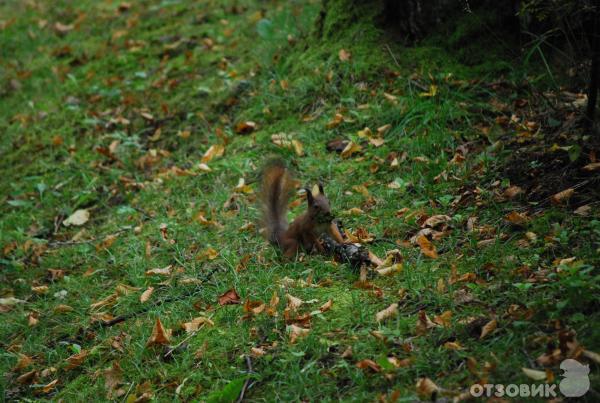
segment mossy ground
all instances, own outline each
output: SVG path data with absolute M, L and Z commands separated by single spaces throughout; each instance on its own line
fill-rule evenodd
M 559 328 L 573 328 L 585 349 L 599 350 L 597 299 L 600 228 L 596 203 L 589 217 L 574 216 L 571 206 L 528 206 L 521 197 L 503 201 L 499 196 L 511 185 L 500 172 L 507 153 L 480 128 L 492 126 L 510 138 L 515 128 L 492 125 L 499 112 L 489 103 L 497 96 L 485 83 L 510 65 L 500 60 L 493 67 L 469 66 L 430 42 L 415 48 L 400 48 L 371 24 L 376 10 L 356 12 L 350 25 L 328 16 L 320 36 L 314 29 L 320 6 L 316 1 L 277 2 L 225 1 L 190 2 L 152 0 L 123 6 L 117 2 L 10 2 L 0 4 L 0 94 L 1 168 L 0 191 L 0 297 L 27 301 L 0 315 L 0 385 L 4 399 L 101 400 L 107 396 L 104 371 L 117 361 L 123 372 L 119 399 L 133 400 L 148 391 L 158 401 L 227 399 L 227 384 L 236 394 L 247 373 L 246 355 L 256 346 L 267 354 L 252 360 L 255 377 L 245 396 L 250 400 L 372 400 L 398 392 L 404 399 L 416 398 L 416 380 L 426 376 L 451 393 L 461 393 L 483 378 L 492 383 L 532 383 L 520 369 L 533 366 Z M 287 263 L 247 223 L 257 223 L 256 180 L 261 164 L 272 154 L 284 155 L 304 185 L 322 180 L 335 211 L 348 229 L 365 228 L 379 240 L 367 247 L 380 257 L 395 247 L 402 251 L 404 270 L 391 277 L 374 277 L 372 290 L 357 287 L 358 273 L 321 255 Z M 333 309 L 312 318 L 310 334 L 291 344 L 283 314 L 286 293 L 313 303 L 307 312 L 332 299 Z M 419 217 L 449 214 L 449 230 L 436 244 L 440 258 L 429 259 L 407 241 L 420 229 Z M 245 319 L 242 305 L 218 305 L 217 297 L 233 287 L 246 300 L 269 302 L 274 293 L 280 295 L 279 316 L 260 314 Z M 165 361 L 162 348 L 145 347 L 156 319 L 175 331 L 171 345 L 186 341 Z M 364 143 L 361 153 L 346 159 L 326 150 L 326 143 L 337 136 Z M 433 317 L 451 310 L 451 323 L 415 338 L 419 310 Z M 272 133 L 290 133 L 303 145 L 304 157 L 271 144 Z M 391 124 L 380 148 L 364 142 L 356 131 Z M 81 228 L 63 227 L 59 222 L 79 208 L 90 210 L 90 220 Z M 179 326 L 197 316 L 210 317 L 214 324 L 189 337 Z M 226 142 L 224 155 L 209 162 L 211 173 L 197 167 L 210 145 Z M 530 222 L 515 227 L 504 220 L 509 211 L 533 209 Z M 374 314 L 395 302 L 400 302 L 399 316 L 380 324 Z M 481 324 L 473 330 L 472 318 L 484 323 L 496 318 L 498 329 L 480 340 Z M 107 328 L 98 325 L 101 315 L 131 315 L 124 322 Z M 259 128 L 246 136 L 234 132 L 237 123 L 254 120 Z M 68 369 L 67 358 L 85 349 L 89 354 L 81 365 Z M 357 368 L 356 363 L 368 358 L 383 366 L 379 373 Z M 173 274 L 161 278 L 145 275 L 147 270 L 172 265 Z M 120 288 L 115 303 L 96 309 L 89 307 Z M 386 357 L 410 358 L 410 366 L 395 368 Z M 149 301 L 141 304 L 139 295 L 151 285 L 156 289 Z M 65 277 L 50 281 L 48 269 L 64 269 Z M 35 381 L 18 383 L 18 376 L 36 370 Z M 14 369 L 23 354 L 33 359 L 27 367 Z M 345 116 L 340 125 L 326 129 L 337 112 Z M 447 341 L 459 342 L 463 349 L 447 349 Z M 212 248 L 219 253 L 213 260 L 202 253 Z M 242 177 L 250 189 L 234 190 Z M 511 103 L 527 94 L 512 94 L 504 102 Z M 340 60 L 339 50 L 351 52 L 350 60 Z M 592 365 L 592 384 L 598 380 L 598 367 Z M 471 302 L 457 302 L 457 295 L 469 295 Z M 392 151 L 401 163 L 389 166 Z M 576 257 L 576 261 L 557 264 L 557 259 Z M 365 214 L 343 213 L 358 206 Z M 235 194 L 233 209 L 223 206 Z M 199 213 L 217 225 L 201 223 Z M 46 292 L 32 292 L 38 286 L 47 286 Z M 475 230 L 466 224 L 476 216 Z M 138 288 L 129 293 L 119 284 Z M 57 379 L 55 388 L 42 387 Z

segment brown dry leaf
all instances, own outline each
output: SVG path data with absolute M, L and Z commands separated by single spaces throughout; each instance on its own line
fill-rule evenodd
M 333 300 L 331 299 L 328 300 L 328 301 L 319 308 L 319 310 L 323 313 L 327 311 L 331 308 L 333 304 Z
M 197 167 L 200 171 L 207 172 L 212 172 L 212 170 L 207 164 L 203 163 L 199 163 L 197 166 Z
M 116 286 L 115 290 L 117 295 L 122 296 L 126 296 L 135 293 L 140 290 L 140 288 L 131 286 L 125 284 L 120 283 Z
M 147 302 L 150 298 L 154 290 L 154 287 L 148 287 L 140 296 L 140 302 L 143 303 Z
M 297 310 L 304 302 L 299 298 L 293 296 L 289 294 L 286 294 L 287 302 L 287 308 L 288 308 L 293 311 Z
M 105 307 L 114 305 L 117 301 L 118 297 L 118 293 L 114 293 L 97 302 L 91 304 L 90 307 L 94 310 Z
M 171 332 L 169 329 L 165 329 L 162 324 L 159 318 L 157 318 L 151 335 L 146 344 L 146 347 L 157 345 L 168 345 L 170 341 L 170 336 Z
M 201 327 L 205 325 L 210 326 L 214 326 L 214 322 L 210 319 L 205 317 L 197 317 L 192 319 L 192 321 L 188 322 L 182 324 L 182 328 L 188 333 L 191 333 L 196 331 Z
M 54 313 L 65 313 L 75 311 L 73 310 L 75 309 L 70 306 L 63 304 L 59 304 L 53 309 Z
M 521 369 L 522 371 L 527 377 L 536 381 L 543 381 L 547 379 L 547 375 L 546 371 L 535 370 L 533 369 L 522 367 Z
M 362 148 L 360 145 L 353 142 L 349 142 L 340 154 L 342 158 L 348 158 L 352 156 L 353 154 L 362 150 Z
M 585 205 L 578 207 L 574 212 L 574 214 L 581 216 L 589 216 L 591 212 L 591 206 L 589 205 Z
M 356 367 L 364 370 L 365 369 L 369 369 L 373 371 L 374 372 L 381 372 L 382 369 L 380 365 L 369 359 L 364 359 L 356 363 Z
M 275 145 L 292 150 L 296 153 L 296 155 L 300 157 L 304 155 L 303 146 L 301 142 L 293 138 L 292 134 L 281 133 L 277 134 L 273 134 L 271 137 L 271 140 Z
M 407 367 L 411 365 L 413 361 L 411 358 L 399 359 L 396 357 L 392 356 L 388 356 L 386 360 L 396 368 L 400 368 Z
M 60 269 L 48 269 L 48 276 L 50 281 L 56 281 L 64 278 L 65 274 L 65 271 Z
M 42 295 L 47 293 L 49 289 L 50 288 L 46 285 L 41 285 L 43 286 L 33 286 L 31 287 L 31 291 L 38 295 Z
M 66 370 L 70 370 L 79 367 L 85 360 L 89 353 L 88 351 L 84 350 L 83 350 L 79 353 L 71 356 L 66 359 L 67 363 Z
M 252 301 L 249 299 L 247 299 L 243 307 L 243 311 L 249 314 L 244 317 L 245 319 L 249 318 L 253 315 L 257 315 L 261 313 L 265 310 L 266 306 L 265 302 L 259 301 Z
M 156 268 L 149 270 L 145 272 L 145 275 L 150 276 L 154 275 L 167 276 L 171 275 L 172 269 L 172 265 L 169 265 L 163 268 Z
M 582 169 L 586 171 L 591 172 L 595 171 L 600 170 L 600 162 L 594 162 L 596 163 L 591 163 L 584 166 Z
M 31 371 L 23 374 L 16 379 L 16 382 L 20 384 L 29 384 L 33 383 L 38 376 L 38 373 L 35 369 Z
M 89 210 L 84 209 L 77 210 L 61 223 L 65 226 L 81 226 L 88 222 L 90 217 Z
M 423 254 L 433 259 L 437 258 L 438 256 L 435 246 L 429 240 L 425 235 L 419 235 L 416 240 L 417 243 L 420 247 Z
M 364 214 L 364 212 L 362 209 L 355 207 L 345 211 L 343 212 L 349 215 L 359 216 Z
M 96 246 L 96 250 L 99 251 L 110 248 L 110 247 L 115 242 L 118 237 L 118 236 L 114 234 L 110 234 L 110 235 L 105 236 L 101 242 L 97 245 Z
M 348 62 L 351 58 L 351 54 L 350 52 L 345 50 L 346 49 L 340 49 L 338 53 L 339 60 L 343 62 Z
M 512 211 L 512 212 L 505 216 L 505 219 L 511 223 L 515 225 L 519 225 L 520 226 L 526 224 L 529 220 L 529 216 L 528 218 L 526 214 L 517 212 L 518 211 Z
M 42 394 L 47 394 L 51 392 L 56 386 L 58 382 L 58 379 L 56 379 L 43 386 L 38 390 L 35 392 Z
M 293 324 L 286 326 L 286 330 L 288 334 L 289 332 L 290 338 L 290 343 L 294 344 L 297 340 L 299 338 L 304 337 L 309 334 L 310 330 Z
M 456 341 L 452 342 L 449 341 L 449 342 L 444 343 L 444 347 L 451 350 L 463 350 L 464 348 L 460 343 Z
M 240 298 L 235 289 L 229 289 L 229 290 L 225 292 L 225 293 L 218 297 L 218 301 L 219 305 L 238 304 L 240 303 Z
M 255 122 L 251 121 L 242 121 L 244 122 L 239 122 L 235 127 L 234 131 L 238 134 L 248 134 L 256 130 L 257 129 L 257 125 Z
M 497 323 L 496 319 L 493 319 L 483 326 L 481 332 L 480 339 L 482 339 L 492 332 L 497 328 Z
M 434 397 L 439 391 L 439 387 L 430 379 L 425 377 L 421 378 L 417 381 L 416 388 L 417 393 L 421 398 L 429 400 L 434 398 Z
M 551 198 L 552 203 L 557 204 L 562 204 L 566 202 L 572 197 L 575 192 L 575 189 L 571 188 L 569 188 L 553 195 Z
M 428 333 L 429 329 L 437 327 L 439 327 L 440 326 L 430 320 L 425 311 L 421 310 L 418 314 L 418 319 L 416 325 L 416 334 L 419 335 L 423 335 L 427 333 Z
M 251 349 L 251 353 L 252 357 L 257 358 L 264 356 L 266 353 L 266 352 L 263 348 L 257 347 L 252 347 Z
M 105 386 L 107 390 L 107 394 L 106 397 L 111 400 L 120 396 L 120 390 L 118 389 L 119 385 L 123 383 L 123 372 L 118 362 L 114 360 L 112 367 L 105 369 L 103 372 L 105 382 Z
M 219 144 L 214 144 L 216 145 L 211 145 L 208 149 L 204 154 L 201 160 L 201 163 L 205 164 L 209 162 L 214 158 L 223 156 L 225 148 L 224 146 Z
M 449 311 L 446 311 L 441 314 L 434 317 L 433 322 L 443 327 L 448 327 L 452 324 L 451 323 L 452 312 L 448 310 Z
M 336 113 L 331 121 L 330 121 L 326 124 L 326 128 L 328 129 L 332 129 L 340 125 L 344 120 L 344 118 L 342 114 L 338 113 Z
M 433 228 L 437 227 L 438 225 L 447 223 L 447 222 L 451 221 L 451 217 L 447 215 L 435 215 L 430 217 L 422 224 L 422 228 L 428 227 Z
M 391 305 L 384 309 L 380 311 L 376 314 L 376 321 L 379 322 L 383 321 L 389 318 L 394 317 L 398 314 L 398 304 L 396 303 L 392 303 Z
M 523 192 L 523 189 L 518 186 L 511 186 L 505 190 L 503 194 L 506 198 L 511 199 L 515 198 L 515 197 Z
M 12 371 L 19 371 L 29 366 L 33 363 L 33 359 L 30 357 L 24 354 L 19 353 L 19 359 L 17 363 L 12 369 Z
M 382 146 L 385 142 L 386 141 L 382 138 L 370 138 L 369 141 L 369 143 L 376 147 L 378 147 Z

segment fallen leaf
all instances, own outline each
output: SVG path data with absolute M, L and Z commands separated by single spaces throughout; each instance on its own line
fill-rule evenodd
M 575 192 L 575 191 L 573 188 L 571 188 L 564 190 L 551 196 L 551 201 L 555 204 L 562 204 L 566 202 L 572 197 Z
M 52 381 L 45 385 L 43 385 L 39 391 L 39 393 L 46 394 L 50 393 L 56 386 L 57 382 L 58 384 L 58 379 L 56 379 Z
M 433 245 L 425 235 L 421 235 L 417 237 L 416 241 L 417 243 L 420 247 L 423 254 L 433 259 L 437 258 L 438 256 L 435 246 Z
M 524 374 L 531 379 L 532 379 L 536 381 L 541 381 L 546 380 L 547 376 L 546 372 L 544 371 L 536 370 L 523 367 L 524 368 L 521 368 Z
M 362 148 L 360 145 L 350 141 L 342 151 L 340 155 L 341 155 L 342 158 L 348 158 L 353 155 L 353 154 L 362 150 Z
M 448 310 L 441 314 L 434 317 L 433 322 L 443 327 L 448 327 L 452 324 L 451 323 L 452 312 Z
M 63 221 L 63 225 L 68 227 L 72 225 L 75 226 L 81 226 L 88 222 L 90 217 L 89 211 L 85 209 L 78 209 L 66 219 Z
M 327 311 L 331 308 L 333 304 L 333 300 L 331 299 L 329 299 L 326 303 L 322 305 L 319 309 L 322 313 Z
M 157 318 L 151 335 L 146 344 L 146 347 L 157 345 L 168 345 L 170 341 L 170 335 L 171 331 L 164 328 L 159 318 Z
M 350 52 L 345 50 L 346 49 L 340 49 L 338 53 L 339 60 L 343 62 L 346 62 L 350 60 L 351 58 L 351 54 Z
M 182 324 L 183 329 L 188 333 L 191 333 L 196 331 L 201 327 L 205 325 L 210 326 L 214 326 L 214 322 L 210 319 L 205 317 L 197 317 L 193 319 L 191 320 L 193 321 L 187 322 Z
M 422 224 L 422 228 L 423 228 L 427 227 L 434 228 L 440 225 L 440 224 L 444 224 L 452 220 L 451 219 L 448 215 L 435 215 L 430 217 Z
M 428 333 L 429 329 L 438 327 L 440 326 L 431 321 L 425 312 L 425 311 L 421 310 L 418 314 L 418 319 L 416 325 L 416 334 L 419 335 L 423 335 L 427 333 Z
M 425 377 L 421 378 L 417 381 L 416 388 L 417 393 L 421 398 L 429 400 L 434 400 L 435 395 L 439 392 L 439 387 L 430 379 Z
M 29 384 L 33 383 L 38 376 L 38 373 L 35 369 L 31 371 L 23 374 L 16 379 L 16 382 L 20 384 Z
M 89 353 L 88 351 L 84 350 L 83 350 L 79 353 L 71 356 L 66 359 L 67 363 L 66 370 L 70 370 L 80 366 L 84 362 L 87 357 Z
M 451 350 L 462 350 L 465 348 L 458 342 L 449 342 L 451 341 L 444 343 L 444 347 Z
M 151 269 L 145 272 L 145 275 L 149 276 L 156 275 L 164 276 L 168 276 L 171 274 L 172 270 L 172 265 L 169 265 L 163 268 L 157 268 Z
M 512 211 L 512 212 L 505 216 L 505 219 L 511 223 L 520 226 L 525 224 L 529 221 L 529 217 L 526 214 L 517 212 L 518 211 Z
M 480 339 L 482 339 L 492 332 L 497 328 L 497 320 L 493 319 L 483 326 L 481 332 Z
M 573 212 L 577 215 L 582 216 L 589 216 L 591 212 L 591 206 L 589 205 L 584 205 L 579 207 Z
M 364 359 L 356 363 L 356 367 L 362 369 L 369 369 L 373 371 L 374 372 L 381 372 L 382 369 L 380 365 L 369 359 Z
M 11 369 L 14 371 L 19 371 L 29 366 L 33 363 L 33 359 L 30 357 L 24 354 L 19 353 L 19 360 L 18 360 L 16 365 Z
M 310 330 L 293 324 L 286 326 L 286 330 L 290 337 L 290 343 L 294 344 L 297 340 L 299 338 L 304 337 L 309 334 Z
M 396 316 L 398 313 L 398 304 L 396 303 L 392 303 L 391 305 L 384 309 L 380 311 L 376 314 L 376 321 L 379 322 L 383 321 L 389 318 Z
M 234 289 L 230 289 L 227 291 L 222 295 L 218 297 L 218 301 L 219 305 L 238 304 L 240 303 L 240 298 L 236 291 Z
M 149 287 L 141 294 L 140 298 L 140 302 L 143 303 L 147 302 L 150 298 L 154 290 L 154 287 Z
M 248 134 L 256 130 L 257 129 L 257 125 L 255 122 L 251 121 L 242 121 L 244 122 L 239 122 L 235 127 L 234 131 L 238 134 Z
M 518 186 L 509 186 L 504 192 L 504 196 L 510 199 L 512 199 L 523 192 L 523 189 Z
M 594 162 L 596 163 L 592 163 L 585 165 L 585 166 L 581 168 L 586 171 L 591 172 L 598 170 L 600 170 L 600 162 Z
M 118 387 L 122 382 L 123 372 L 118 362 L 114 361 L 111 367 L 104 370 L 103 373 L 105 382 L 105 386 L 107 390 L 107 394 L 106 397 L 111 400 L 120 396 L 120 393 Z
M 293 296 L 289 294 L 286 294 L 287 302 L 287 307 L 293 311 L 300 307 L 304 302 L 299 298 Z
M 211 145 L 208 149 L 204 154 L 201 160 L 201 163 L 205 164 L 209 162 L 214 158 L 223 156 L 225 148 L 223 145 L 217 144 L 215 145 Z
M 213 260 L 217 258 L 219 254 L 218 251 L 211 247 L 204 249 L 200 254 L 197 255 L 196 259 L 200 261 L 205 260 Z

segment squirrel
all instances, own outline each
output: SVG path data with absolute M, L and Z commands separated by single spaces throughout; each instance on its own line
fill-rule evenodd
M 327 234 L 337 242 L 344 243 L 343 238 L 335 224 L 329 201 L 324 192 L 323 185 L 319 182 L 318 187 L 319 193 L 313 195 L 310 189 L 305 188 L 307 203 L 307 211 L 295 218 L 289 225 L 287 219 L 288 203 L 296 182 L 283 161 L 279 160 L 273 160 L 266 165 L 263 171 L 260 199 L 262 206 L 264 223 L 268 240 L 274 245 L 281 249 L 284 255 L 289 258 L 296 256 L 300 251 L 324 253 L 324 249 L 319 239 L 322 235 Z

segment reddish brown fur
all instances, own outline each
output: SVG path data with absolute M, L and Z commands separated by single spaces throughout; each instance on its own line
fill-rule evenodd
M 288 225 L 287 218 L 287 207 L 291 193 L 294 188 L 294 181 L 291 175 L 282 162 L 276 161 L 267 165 L 263 173 L 261 198 L 263 205 L 263 215 L 269 241 L 280 248 L 286 257 L 293 257 L 302 249 L 308 252 L 323 251 L 319 238 L 321 234 L 328 233 L 336 239 L 340 239 L 339 232 L 332 233 L 332 222 L 333 218 L 327 197 L 324 194 L 322 185 L 319 185 L 320 193 L 314 196 L 309 189 L 306 189 L 308 207 L 306 212 L 294 219 L 292 223 Z

